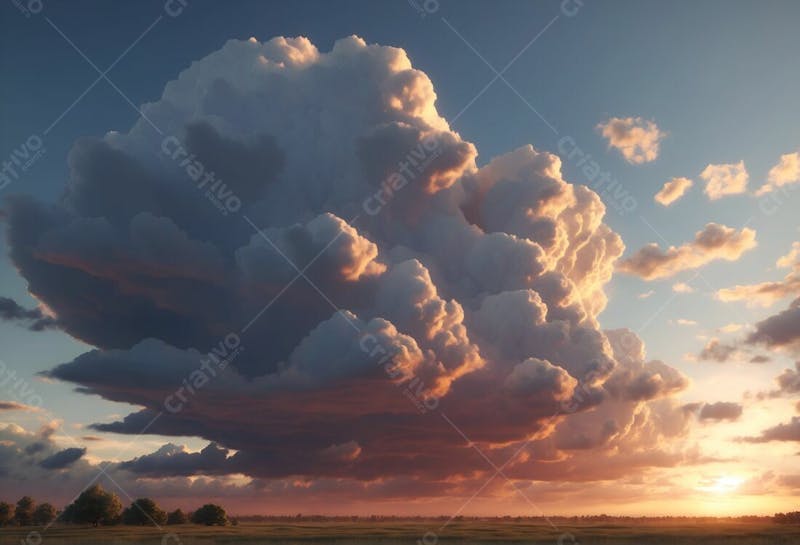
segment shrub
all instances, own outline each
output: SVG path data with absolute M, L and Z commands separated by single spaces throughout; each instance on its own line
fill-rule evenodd
M 167 519 L 167 524 L 169 525 L 186 524 L 189 520 L 188 515 L 184 513 L 181 509 L 177 509 L 169 513 Z
M 141 526 L 148 525 L 158 526 L 166 524 L 167 516 L 165 512 L 159 508 L 157 504 L 150 498 L 139 498 L 132 503 L 131 506 L 124 510 L 122 517 L 122 523 L 130 525 L 137 525 Z
M 191 519 L 194 524 L 203 524 L 208 526 L 217 525 L 223 526 L 227 524 L 227 516 L 225 510 L 220 506 L 213 504 L 204 505 L 193 513 Z
M 14 518 L 14 506 L 6 502 L 0 502 L 0 527 L 10 525 Z
M 56 517 L 57 513 L 55 507 L 48 503 L 39 504 L 34 511 L 32 516 L 33 524 L 40 526 L 45 526 L 51 523 Z
M 24 496 L 18 500 L 15 510 L 14 519 L 17 524 L 21 526 L 29 526 L 33 524 L 33 514 L 36 505 L 34 500 L 29 496 Z

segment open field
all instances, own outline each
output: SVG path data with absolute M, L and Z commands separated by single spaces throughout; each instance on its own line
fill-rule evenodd
M 121 545 L 178 544 L 190 545 L 201 544 L 267 543 L 274 545 L 308 542 L 338 544 L 381 544 L 385 545 L 416 544 L 418 540 L 425 545 L 468 543 L 479 545 L 508 542 L 522 542 L 533 544 L 574 545 L 572 543 L 614 545 L 675 545 L 692 544 L 715 545 L 747 545 L 800 544 L 800 526 L 780 525 L 769 522 L 711 521 L 695 521 L 684 519 L 665 521 L 646 520 L 639 522 L 576 522 L 556 520 L 557 529 L 541 521 L 476 520 L 454 521 L 441 531 L 442 520 L 421 521 L 339 522 L 246 522 L 222 528 L 191 525 L 169 526 L 162 531 L 155 528 L 134 528 L 127 526 L 97 528 L 55 525 L 40 535 L 42 545 L 77 544 L 117 544 Z M 31 528 L 0 528 L 0 544 L 23 544 Z M 36 545 L 36 536 L 29 543 Z

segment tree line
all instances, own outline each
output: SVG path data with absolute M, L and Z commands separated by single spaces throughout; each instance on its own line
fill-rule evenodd
M 800 511 L 793 512 L 781 513 L 776 513 L 773 518 L 776 523 L 787 524 L 800 524 Z
M 211 526 L 216 525 L 223 526 L 230 523 L 225 510 L 221 506 L 214 504 L 207 504 L 190 513 L 184 513 L 180 508 L 168 513 L 160 508 L 155 501 L 149 498 L 136 499 L 124 510 L 118 495 L 105 491 L 100 485 L 95 484 L 84 491 L 70 504 L 60 512 L 50 503 L 37 504 L 31 497 L 25 496 L 18 500 L 16 505 L 0 501 L 0 526 L 46 526 L 56 521 L 65 523 L 82 524 L 90 524 L 94 526 L 121 524 L 143 526 L 149 525 L 156 526 L 192 523 Z

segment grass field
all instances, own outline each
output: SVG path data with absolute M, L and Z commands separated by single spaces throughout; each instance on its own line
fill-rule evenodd
M 634 523 L 572 523 L 555 521 L 557 530 L 544 522 L 489 520 L 455 521 L 440 531 L 442 521 L 353 522 L 241 523 L 237 526 L 207 527 L 192 525 L 168 526 L 163 531 L 155 528 L 134 528 L 127 526 L 96 528 L 73 526 L 54 526 L 41 533 L 41 542 L 35 534 L 25 541 L 32 528 L 0 528 L 0 544 L 46 545 L 73 544 L 114 544 L 125 545 L 154 544 L 175 545 L 257 543 L 276 545 L 305 542 L 346 544 L 417 544 L 428 545 L 464 543 L 479 545 L 508 542 L 522 542 L 533 544 L 571 545 L 576 544 L 677 545 L 688 544 L 719 545 L 747 545 L 800 544 L 800 526 L 779 525 L 766 522 L 710 521 L 646 521 Z

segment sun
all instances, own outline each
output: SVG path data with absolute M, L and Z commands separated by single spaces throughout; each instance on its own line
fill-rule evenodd
M 728 495 L 738 490 L 745 480 L 743 477 L 734 475 L 724 475 L 714 478 L 708 479 L 704 479 L 696 489 L 703 492 L 719 495 Z

